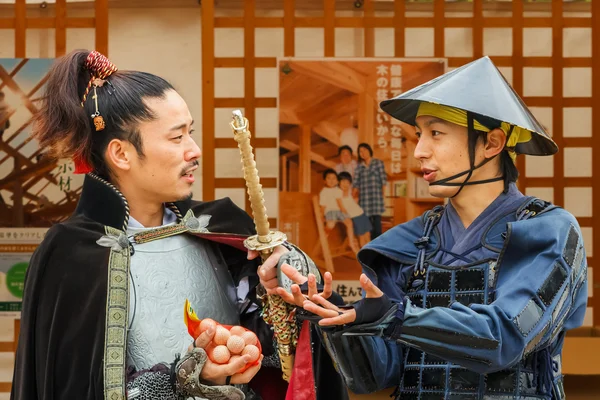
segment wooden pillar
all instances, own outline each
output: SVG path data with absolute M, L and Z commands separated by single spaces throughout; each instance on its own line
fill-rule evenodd
M 513 54 L 511 59 L 512 71 L 512 88 L 523 98 L 523 68 L 524 64 L 523 47 L 524 19 L 523 0 L 512 1 L 512 40 Z M 518 155 L 516 164 L 520 172 L 517 184 L 520 190 L 525 193 L 527 185 L 527 178 L 525 174 L 526 167 L 525 166 L 526 160 L 525 155 Z
M 472 32 L 473 42 L 473 55 L 474 59 L 480 59 L 483 55 L 483 28 L 484 24 L 483 15 L 483 0 L 473 0 L 473 28 Z
M 109 7 L 108 0 L 95 0 L 95 44 L 96 50 L 108 56 L 109 56 L 108 46 L 109 30 Z
M 214 28 L 214 0 L 203 1 L 201 9 L 202 17 L 201 24 L 202 46 L 202 105 L 203 109 L 202 120 L 202 147 L 203 151 L 202 162 L 202 199 L 206 201 L 215 200 L 215 176 L 216 172 L 215 161 L 215 118 L 214 114 L 215 104 L 215 85 Z
M 306 193 L 311 193 L 311 160 L 310 156 L 311 148 L 311 125 L 301 125 L 299 156 L 299 192 Z
M 600 122 L 600 1 L 592 2 L 592 126 L 599 126 Z M 600 255 L 600 232 L 597 231 L 600 226 L 600 136 L 598 133 L 592 135 L 592 194 L 593 208 L 592 215 L 593 237 L 593 256 L 596 261 Z M 594 266 L 593 261 L 589 265 L 594 268 L 593 279 L 593 287 L 594 291 L 593 295 L 589 300 L 589 305 L 593 307 L 593 317 L 594 325 L 600 325 L 600 274 L 597 262 Z
M 394 1 L 394 18 L 393 16 L 394 24 L 394 39 L 395 57 L 405 57 L 405 1 Z
M 49 29 L 40 29 L 38 33 L 39 41 L 39 58 L 50 58 L 49 51 L 50 46 L 49 45 L 50 40 L 49 37 Z M 45 8 L 40 8 L 39 13 L 39 18 L 49 18 L 49 11 L 47 7 Z M 57 15 L 56 22 L 57 26 L 55 30 L 56 34 L 56 41 L 58 41 L 58 29 L 59 23 L 58 8 L 56 11 Z M 58 55 L 54 54 L 58 57 Z
M 564 208 L 564 189 L 565 185 L 564 172 L 564 155 L 563 124 L 563 101 L 564 103 L 563 91 L 563 2 L 552 2 L 552 89 L 552 138 L 561 150 L 553 156 L 553 163 L 554 169 L 552 182 L 555 189 L 553 199 L 553 203 Z
M 445 18 L 445 0 L 434 0 L 434 57 L 444 57 L 445 51 L 445 27 L 446 23 Z
M 325 57 L 335 57 L 335 0 L 324 0 L 324 53 Z
M 364 27 L 365 25 L 364 33 L 364 57 L 375 57 L 375 29 L 374 25 L 375 9 L 375 5 L 374 0 L 365 0 L 364 5 Z
M 255 123 L 255 70 L 254 66 L 255 58 L 255 0 L 245 0 L 244 3 L 244 115 L 248 120 L 249 128 L 252 133 L 254 131 Z M 249 196 L 245 197 L 245 210 L 250 214 L 253 212 Z
M 67 35 L 66 27 L 67 11 L 66 0 L 56 0 L 55 9 L 56 16 L 55 35 L 55 56 L 58 57 L 65 55 L 67 47 L 66 40 L 66 33 Z M 46 49 L 47 52 L 47 46 Z
M 284 57 L 293 57 L 295 53 L 295 28 L 294 24 L 295 14 L 295 0 L 284 0 L 284 6 L 283 4 L 284 12 L 283 22 L 284 34 Z
M 27 23 L 26 16 L 27 18 L 26 0 L 15 0 L 15 58 L 26 58 L 26 33 Z

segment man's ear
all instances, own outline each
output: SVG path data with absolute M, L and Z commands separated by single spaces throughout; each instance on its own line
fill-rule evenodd
M 488 159 L 492 158 L 497 155 L 504 150 L 507 140 L 506 134 L 501 129 L 497 128 L 487 133 L 487 142 L 484 148 L 484 156 Z
M 109 143 L 105 152 L 106 161 L 109 165 L 111 170 L 113 170 L 118 176 L 120 171 L 128 171 L 131 167 L 131 158 L 133 155 L 131 143 L 118 139 L 112 139 Z

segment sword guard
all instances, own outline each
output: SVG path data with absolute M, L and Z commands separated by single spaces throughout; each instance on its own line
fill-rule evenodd
M 269 235 L 254 235 L 247 238 L 244 242 L 244 246 L 248 249 L 257 251 L 262 254 L 263 253 L 274 248 L 281 245 L 287 241 L 287 236 L 283 232 L 277 231 L 269 231 Z

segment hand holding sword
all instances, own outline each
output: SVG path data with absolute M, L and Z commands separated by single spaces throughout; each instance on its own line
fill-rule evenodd
M 244 244 L 249 250 L 258 252 L 263 262 L 267 261 L 274 251 L 278 252 L 279 258 L 268 260 L 276 264 L 282 253 L 288 250 L 280 246 L 288 239 L 282 232 L 270 230 L 266 208 L 264 204 L 264 197 L 250 143 L 250 133 L 247 120 L 239 110 L 234 110 L 231 126 L 241 154 L 245 181 L 253 213 L 257 234 L 246 239 Z M 293 366 L 294 352 L 298 337 L 298 328 L 295 322 L 295 308 L 276 295 L 265 295 L 263 299 L 263 319 L 273 327 L 284 379 L 289 382 Z
M 266 291 L 265 295 L 261 296 L 263 303 L 263 319 L 273 327 L 278 346 L 284 380 L 289 381 L 293 364 L 293 357 L 298 338 L 298 326 L 295 320 L 296 305 L 302 307 L 305 300 L 317 294 L 317 277 L 310 272 L 304 276 L 298 269 L 281 261 L 281 256 L 289 251 L 283 245 L 287 239 L 284 233 L 270 230 L 266 209 L 264 203 L 264 197 L 250 143 L 250 132 L 248 128 L 248 121 L 239 110 L 234 110 L 231 125 L 235 139 L 238 143 L 242 160 L 244 176 L 253 213 L 257 234 L 246 239 L 244 244 L 249 250 L 248 259 L 261 255 L 262 264 L 258 272 L 261 283 Z M 324 290 L 320 295 L 327 299 L 331 294 L 332 276 L 328 271 L 324 277 Z M 308 282 L 308 296 L 302 294 L 299 285 Z

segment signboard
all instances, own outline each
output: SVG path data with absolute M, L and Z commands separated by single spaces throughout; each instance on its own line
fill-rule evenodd
M 41 242 L 48 228 L 0 228 L 0 315 L 5 316 L 12 314 L 16 316 L 20 314 L 24 287 L 24 281 L 26 273 L 32 254 Z

